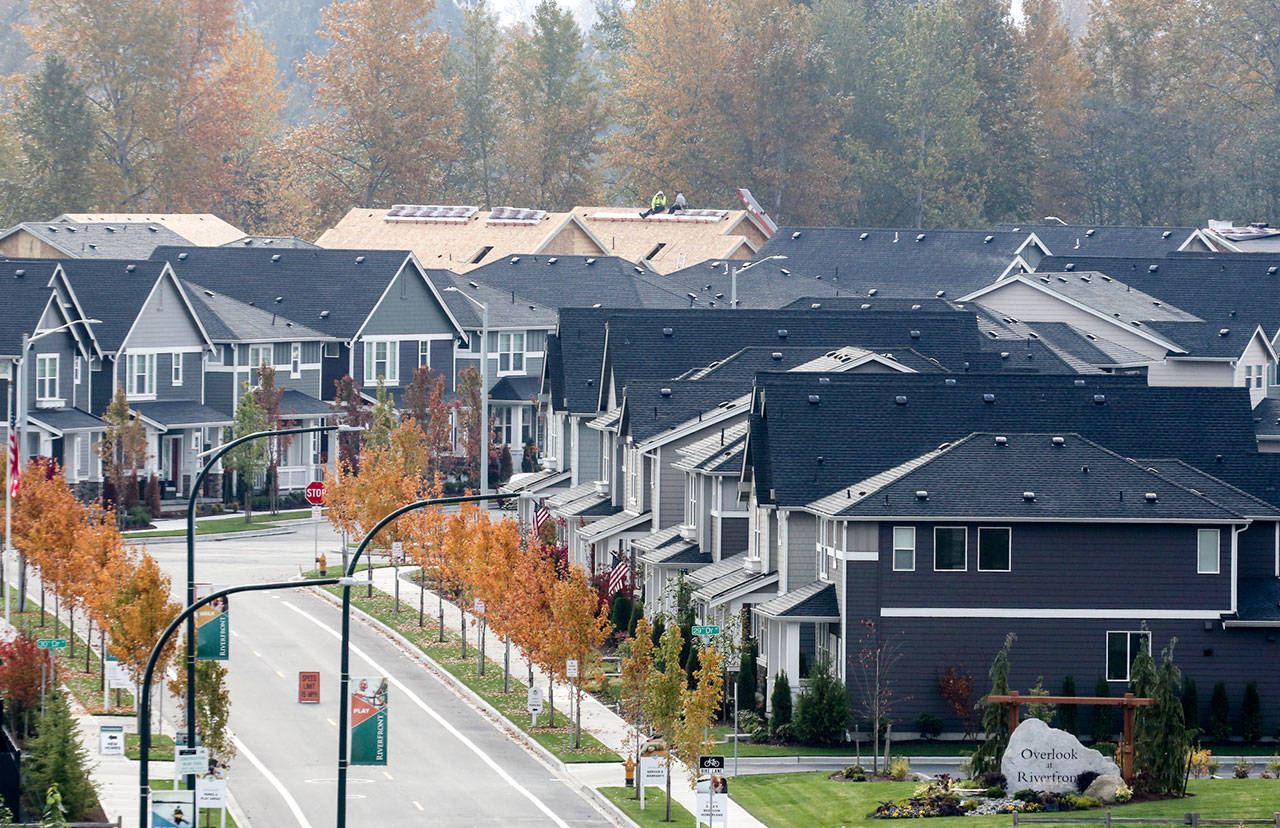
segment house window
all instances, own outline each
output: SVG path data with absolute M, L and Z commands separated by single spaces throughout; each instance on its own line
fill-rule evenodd
M 59 356 L 55 354 L 39 354 L 36 359 L 36 396 L 39 401 L 58 399 L 58 370 Z
M 156 377 L 155 354 L 127 354 L 125 386 L 127 397 L 155 396 L 155 381 Z
M 901 526 L 893 528 L 893 571 L 914 571 L 915 567 L 916 531 L 914 527 L 906 526 Z
M 999 527 L 981 527 L 978 531 L 979 551 L 978 570 L 983 571 L 1006 572 L 1011 570 L 1011 528 Z
M 175 352 L 171 354 L 171 385 L 180 387 L 183 383 L 183 354 Z
M 326 342 L 324 346 L 323 354 L 325 358 L 337 358 L 339 355 L 339 347 L 337 342 Z
M 417 363 L 418 367 L 430 367 L 430 340 L 420 340 L 418 344 L 418 358 Z
M 934 542 L 934 571 L 967 571 L 967 544 L 966 531 L 964 527 L 936 527 Z
M 1260 388 L 1264 387 L 1265 377 L 1265 366 L 1261 365 L 1245 365 L 1245 372 L 1246 380 L 1245 387 L 1250 388 Z
M 512 432 L 512 409 L 509 407 L 502 407 L 494 410 L 493 414 L 494 424 L 494 431 L 499 445 L 510 445 Z
M 248 352 L 248 367 L 251 369 L 258 369 L 265 365 L 269 366 L 273 365 L 273 359 L 272 346 L 268 345 L 250 345 Z
M 1108 631 L 1106 642 L 1106 665 L 1108 681 L 1129 681 L 1131 665 L 1138 654 L 1144 652 L 1150 655 L 1150 631 Z
M 696 476 L 690 473 L 686 475 L 686 486 L 688 495 L 686 506 L 686 516 L 685 523 L 690 526 L 695 525 L 698 518 L 698 503 L 697 488 L 699 480 Z
M 1197 567 L 1198 574 L 1220 574 L 1220 529 L 1199 529 L 1197 535 L 1198 544 Z
M 292 378 L 298 378 L 301 374 L 301 362 L 302 352 L 301 343 L 290 343 L 290 374 Z
M 380 376 L 387 385 L 398 384 L 398 341 L 366 341 L 365 346 L 365 373 L 364 382 L 366 386 L 376 385 L 377 380 Z
M 223 346 L 215 344 L 209 353 L 208 362 L 211 365 L 220 365 L 223 361 Z
M 499 345 L 498 364 L 499 373 L 508 372 L 524 372 L 524 333 L 500 333 L 498 340 Z
M 469 350 L 473 353 L 480 353 L 482 349 L 482 336 L 480 331 L 472 331 L 468 333 L 468 338 Z
M 78 357 L 73 358 L 73 383 L 77 385 L 81 383 L 81 359 Z

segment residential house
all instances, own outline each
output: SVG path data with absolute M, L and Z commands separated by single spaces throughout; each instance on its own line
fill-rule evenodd
M 1047 221 L 1036 223 L 1009 223 L 996 225 L 995 230 L 1002 232 L 1034 232 L 1041 243 L 1052 255 L 1155 257 L 1182 251 L 1197 251 L 1208 252 L 1221 250 L 1214 238 L 1204 230 L 1192 227 L 1153 226 L 1075 225 Z
M 0 254 L 9 257 L 58 259 L 69 258 L 130 259 L 147 259 L 159 245 L 190 245 L 192 242 L 166 226 L 154 223 L 126 223 L 114 224 L 57 220 L 49 222 L 24 222 L 0 232 Z
M 99 224 L 115 226 L 158 226 L 169 230 L 187 240 L 188 244 L 199 246 L 218 246 L 246 237 L 244 232 L 216 215 L 208 213 L 64 213 L 51 221 L 55 223 L 61 222 L 87 224 Z

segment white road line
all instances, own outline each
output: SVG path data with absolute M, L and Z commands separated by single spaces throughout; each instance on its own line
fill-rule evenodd
M 569 828 L 568 824 L 557 815 L 540 799 L 517 781 L 503 768 L 477 745 L 425 702 L 402 682 L 374 661 L 356 645 L 350 644 L 350 651 L 361 658 L 378 674 L 387 677 L 389 682 L 472 752 L 513 788 L 526 798 L 540 811 L 561 828 Z M 336 639 L 341 639 L 340 633 L 319 619 L 288 601 L 282 601 L 285 606 L 307 619 Z
M 265 766 L 238 736 L 233 735 L 233 739 L 237 748 L 263 775 L 281 796 L 289 809 L 296 819 L 300 828 L 313 828 L 312 824 L 307 820 L 296 800 L 273 773 Z
M 280 670 L 276 670 L 277 675 L 281 678 L 286 678 L 285 674 L 281 671 Z
M 424 812 L 425 808 L 418 801 L 414 800 L 412 803 L 420 812 Z
M 394 780 L 394 777 L 388 771 L 384 770 L 382 772 L 385 777 L 389 780 Z
M 256 650 L 251 650 L 253 654 L 257 657 L 262 658 L 261 653 Z
M 332 726 L 337 727 L 337 722 L 332 719 L 333 718 L 326 717 L 326 721 Z
M 239 633 L 232 629 L 231 634 L 232 636 L 237 638 L 241 637 Z

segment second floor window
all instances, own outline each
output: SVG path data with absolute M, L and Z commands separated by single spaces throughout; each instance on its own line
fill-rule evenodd
M 376 385 L 377 380 L 380 376 L 388 384 L 398 384 L 398 341 L 375 341 L 365 343 L 365 385 Z
M 183 354 L 174 352 L 171 356 L 171 385 L 180 387 L 183 383 Z
M 418 367 L 429 367 L 430 363 L 430 340 L 420 340 L 418 344 Z
M 964 527 L 936 527 L 934 538 L 934 571 L 963 571 L 967 569 L 966 531 Z
M 36 395 L 38 400 L 52 400 L 58 398 L 58 363 L 59 359 L 57 354 L 43 354 L 36 357 Z
M 125 383 L 126 395 L 134 397 L 155 395 L 155 383 L 156 375 L 155 354 L 127 354 Z
M 302 349 L 300 343 L 291 343 L 290 348 L 290 373 L 292 378 L 298 378 L 301 373 L 301 365 Z
M 499 333 L 499 339 L 498 368 L 499 372 L 524 372 L 524 333 Z
M 898 571 L 913 571 L 915 567 L 916 534 L 914 526 L 900 527 L 893 528 L 893 570 Z
M 1216 529 L 1198 529 L 1197 574 L 1220 574 L 1220 531 Z
M 250 345 L 249 348 L 248 366 L 254 370 L 261 368 L 264 364 L 271 367 L 274 363 L 272 349 L 271 345 Z

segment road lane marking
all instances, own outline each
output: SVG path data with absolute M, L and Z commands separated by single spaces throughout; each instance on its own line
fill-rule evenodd
M 542 800 L 518 782 L 502 767 L 482 749 L 424 701 L 406 685 L 377 663 L 360 648 L 354 644 L 350 644 L 350 651 L 362 659 L 379 675 L 386 676 L 389 682 L 472 752 L 513 788 L 527 799 L 560 828 L 569 828 L 568 824 L 551 810 Z M 335 639 L 341 640 L 341 634 L 324 622 L 288 601 L 282 601 L 284 605 L 331 635 Z
M 424 812 L 425 808 L 418 801 L 414 800 L 412 803 L 420 812 Z
M 239 633 L 232 629 L 231 634 L 232 636 L 237 638 L 241 637 Z
M 332 726 L 337 727 L 337 722 L 332 719 L 333 718 L 326 717 L 326 721 Z
M 395 781 L 394 780 L 394 778 L 388 771 L 384 770 L 382 772 L 385 777 L 389 780 Z
M 262 658 L 261 653 L 256 650 L 251 650 L 253 654 L 257 657 Z
M 277 675 L 281 678 L 286 678 L 285 674 L 281 671 L 280 670 L 276 670 Z
M 259 771 L 278 792 L 297 821 L 300 828 L 313 828 L 312 824 L 307 820 L 296 800 L 273 773 L 264 765 L 239 737 L 233 734 L 232 738 L 237 748 Z

